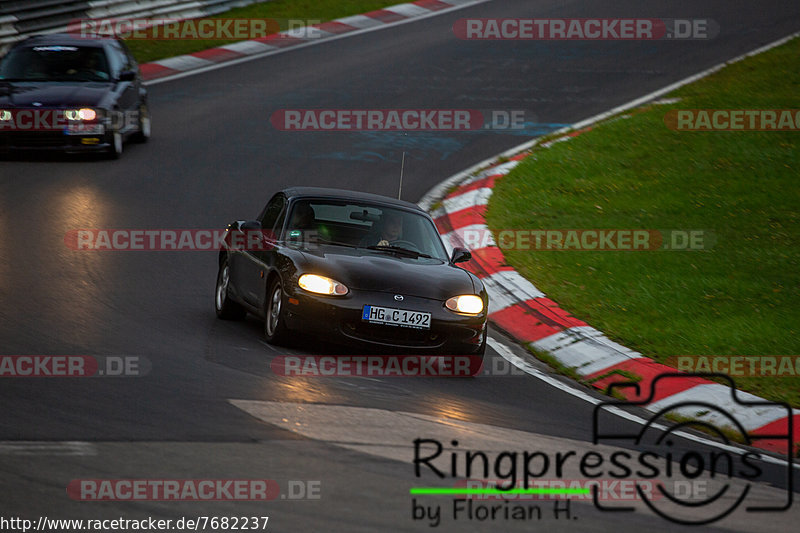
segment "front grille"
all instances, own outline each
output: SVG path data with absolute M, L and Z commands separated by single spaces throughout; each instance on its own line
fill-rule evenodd
M 345 322 L 341 331 L 346 335 L 359 340 L 401 346 L 434 348 L 439 347 L 446 341 L 441 334 L 428 330 L 373 324 L 365 322 Z
M 71 143 L 62 132 L 55 133 L 51 132 L 12 132 L 8 133 L 0 134 L 0 145 L 11 147 L 56 147 L 67 146 Z

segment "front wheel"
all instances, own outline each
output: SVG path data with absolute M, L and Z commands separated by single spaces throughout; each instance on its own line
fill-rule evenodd
M 107 150 L 106 155 L 109 159 L 115 160 L 120 158 L 123 152 L 123 147 L 124 143 L 122 134 L 117 131 L 112 133 L 110 146 Z
M 239 304 L 231 300 L 228 294 L 230 279 L 230 270 L 227 258 L 225 258 L 220 266 L 217 278 L 215 294 L 215 307 L 217 316 L 222 319 L 227 320 L 240 320 L 244 318 L 246 314 L 246 310 Z
M 276 277 L 271 284 L 267 294 L 265 310 L 264 334 L 268 343 L 277 345 L 286 343 L 288 339 L 288 331 L 285 325 L 285 317 L 283 301 L 283 293 L 282 284 L 280 278 Z
M 487 344 L 488 330 L 488 323 L 486 328 L 485 328 L 482 342 L 478 350 L 478 351 L 474 354 L 480 356 L 483 360 L 483 357 L 485 354 Z
M 138 130 L 132 137 L 135 143 L 147 143 L 151 135 L 151 121 L 147 105 L 142 104 L 140 107 L 138 113 Z

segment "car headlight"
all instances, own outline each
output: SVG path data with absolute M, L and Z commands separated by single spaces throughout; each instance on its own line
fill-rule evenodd
M 350 291 L 345 285 L 327 277 L 313 274 L 303 274 L 298 281 L 298 285 L 303 289 L 309 292 L 326 295 L 341 296 L 345 295 Z
M 86 121 L 94 121 L 97 117 L 97 113 L 94 109 L 88 108 L 82 108 L 80 109 L 71 109 L 64 112 L 65 116 L 68 120 L 79 121 L 77 120 Z
M 0 121 L 8 121 L 12 119 L 12 115 L 10 111 L 8 110 L 0 110 Z
M 483 300 L 478 295 L 459 295 L 446 300 L 445 305 L 451 311 L 463 314 L 474 315 L 480 314 L 484 308 Z

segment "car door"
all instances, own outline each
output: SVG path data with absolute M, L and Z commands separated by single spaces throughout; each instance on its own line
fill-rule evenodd
M 286 213 L 287 199 L 282 193 L 278 193 L 270 201 L 262 212 L 258 220 L 261 224 L 262 236 L 257 247 L 248 246 L 237 254 L 238 260 L 235 265 L 238 286 L 241 293 L 241 297 L 248 303 L 259 309 L 263 307 L 264 300 L 266 293 L 266 281 L 269 271 L 275 265 L 275 243 L 279 239 Z
M 138 110 L 139 104 L 147 104 L 147 90 L 144 85 L 139 66 L 133 54 L 123 41 L 117 41 L 122 51 L 126 58 L 125 69 L 135 74 L 135 75 L 132 85 L 134 89 L 134 97 L 133 108 Z
M 108 43 L 107 50 L 109 61 L 112 66 L 112 75 L 116 81 L 117 109 L 121 114 L 116 120 L 115 126 L 124 134 L 130 134 L 138 129 L 138 118 L 137 114 L 139 105 L 139 86 L 140 82 L 135 61 L 126 51 L 119 42 L 113 40 Z M 133 80 L 119 80 L 120 75 L 124 72 L 137 72 Z

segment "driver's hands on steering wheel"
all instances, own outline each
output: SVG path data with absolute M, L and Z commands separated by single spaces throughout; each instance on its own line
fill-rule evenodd
M 391 246 L 390 242 L 384 238 L 377 243 L 377 246 Z

